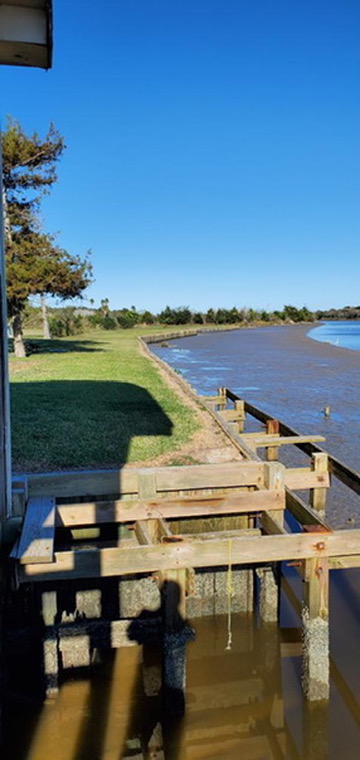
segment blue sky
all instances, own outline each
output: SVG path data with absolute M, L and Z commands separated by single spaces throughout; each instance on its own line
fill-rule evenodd
M 59 232 L 59 243 L 75 254 L 92 248 L 95 282 L 87 294 L 98 302 L 107 296 L 113 309 L 132 305 L 157 311 L 167 304 L 203 309 L 220 306 L 279 308 L 286 302 L 316 308 L 360 304 L 360 4 L 355 0 L 136 0 L 93 3 L 83 0 L 55 0 L 53 70 L 1 68 L 2 123 L 9 112 L 28 130 L 44 134 L 51 120 L 65 137 L 68 148 L 59 165 L 59 182 L 43 205 L 44 229 Z

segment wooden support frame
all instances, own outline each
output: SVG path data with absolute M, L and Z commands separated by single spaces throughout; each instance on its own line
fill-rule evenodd
M 201 541 L 187 541 L 182 535 L 177 541 L 150 546 L 140 546 L 129 548 L 118 547 L 56 552 L 52 563 L 46 565 L 37 563 L 18 566 L 19 582 L 52 581 L 79 578 L 108 577 L 141 573 L 149 573 L 174 568 L 228 566 L 229 542 L 220 538 Z M 288 533 L 280 535 L 249 536 L 232 539 L 232 563 L 238 565 L 260 564 L 290 560 L 310 559 L 327 557 L 332 558 L 359 555 L 360 537 L 360 530 L 354 529 L 321 534 L 316 533 Z

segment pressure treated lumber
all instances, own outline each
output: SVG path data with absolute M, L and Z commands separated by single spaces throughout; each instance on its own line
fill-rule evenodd
M 212 465 L 202 465 L 149 468 L 121 468 L 116 470 L 102 471 L 89 471 L 62 473 L 55 473 L 28 475 L 28 482 L 30 496 L 51 494 L 61 498 L 109 495 L 138 494 L 141 489 L 141 483 L 147 481 L 157 491 L 165 491 L 190 490 L 200 488 L 230 487 L 255 485 L 261 487 L 263 481 L 262 468 L 264 463 L 253 461 L 226 463 L 217 468 Z
M 54 562 L 46 565 L 37 563 L 18 567 L 19 581 L 61 580 L 75 578 L 107 577 L 140 573 L 149 573 L 173 568 L 227 566 L 229 554 L 229 541 L 220 539 L 187 542 L 183 536 L 178 542 L 131 548 L 114 547 L 110 548 L 56 552 Z M 232 561 L 234 565 L 242 565 L 277 562 L 285 560 L 311 559 L 317 557 L 341 557 L 359 554 L 360 529 L 337 531 L 330 533 L 294 533 L 282 535 L 238 537 L 232 539 Z
M 135 500 L 129 500 L 109 502 L 96 502 L 80 504 L 57 505 L 57 524 L 67 527 L 86 525 L 96 525 L 110 522 L 117 523 L 123 523 L 152 518 L 172 518 L 203 517 L 257 512 L 268 509 L 275 510 L 283 510 L 285 506 L 284 494 L 279 491 L 263 489 L 256 491 L 244 491 L 231 495 L 218 496 L 211 494 L 207 496 L 191 497 L 175 497 L 171 499 Z
M 292 445 L 307 442 L 312 442 L 325 441 L 324 437 L 320 435 L 288 436 L 281 436 L 265 434 L 263 435 L 242 434 L 241 436 L 244 440 L 257 448 L 275 447 L 285 445 Z
M 55 520 L 55 499 L 51 497 L 38 497 L 29 499 L 26 511 L 21 535 L 18 547 L 17 556 L 20 563 L 24 564 L 28 562 L 45 563 L 52 562 L 54 550 Z

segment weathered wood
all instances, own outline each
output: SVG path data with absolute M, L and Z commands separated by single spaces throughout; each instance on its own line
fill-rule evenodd
M 18 549 L 18 558 L 20 563 L 23 564 L 30 562 L 45 563 L 52 562 L 54 550 L 55 520 L 55 499 L 50 497 L 34 497 L 29 499 L 26 511 Z
M 312 470 L 316 473 L 325 481 L 329 481 L 329 463 L 327 453 L 317 452 L 312 455 Z M 323 488 L 312 488 L 310 494 L 310 502 L 313 509 L 319 512 L 325 513 L 327 491 Z
M 174 497 L 170 499 L 155 499 L 151 501 L 129 500 L 111 502 L 58 505 L 57 509 L 58 519 L 57 524 L 67 526 L 96 525 L 109 522 L 122 523 L 151 518 L 178 518 L 238 514 L 262 511 L 266 509 L 277 510 L 285 509 L 285 495 L 279 491 L 262 489 L 255 491 L 240 491 L 233 495 L 226 494 L 220 497 L 212 494 L 208 496 L 196 497 Z
M 129 575 L 139 573 L 147 573 L 172 568 L 228 566 L 228 541 L 220 538 L 215 540 L 187 542 L 183 537 L 178 542 L 132 548 L 111 548 L 56 552 L 54 562 L 47 565 L 38 563 L 19 566 L 19 581 L 63 580 L 73 578 L 108 577 L 115 575 Z M 255 537 L 251 536 L 232 539 L 232 563 L 240 565 L 276 562 L 284 560 L 311 559 L 318 557 L 339 557 L 355 555 L 359 550 L 360 530 L 354 529 L 321 534 L 317 533 L 306 533 Z

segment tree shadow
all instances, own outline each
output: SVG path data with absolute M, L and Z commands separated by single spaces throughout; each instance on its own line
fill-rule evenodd
M 60 381 L 11 383 L 13 466 L 18 471 L 42 471 L 78 469 L 97 469 L 103 467 L 120 466 L 128 461 L 130 444 L 139 454 L 138 459 L 143 459 L 149 444 L 142 446 L 140 441 L 133 442 L 135 437 L 153 436 L 155 453 L 161 453 L 161 446 L 156 443 L 156 437 L 171 437 L 173 424 L 160 405 L 146 389 L 132 383 L 108 381 L 58 380 Z
M 64 340 L 58 338 L 54 339 L 33 338 L 29 339 L 25 338 L 24 342 L 27 355 L 36 354 L 85 352 L 100 352 L 104 350 L 99 345 L 98 341 L 84 340 L 80 339 Z M 10 352 L 13 352 L 13 340 L 11 337 L 8 342 Z

